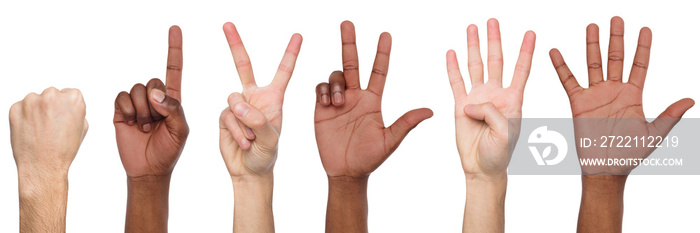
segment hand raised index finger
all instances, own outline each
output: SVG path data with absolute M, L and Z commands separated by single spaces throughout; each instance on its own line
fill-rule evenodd
M 233 57 L 236 68 L 240 78 L 240 80 L 244 88 L 256 85 L 250 60 L 248 55 L 245 49 L 241 38 L 234 24 L 229 22 L 224 24 L 223 29 Z
M 296 61 L 299 53 L 302 41 L 302 36 L 299 34 L 294 34 L 290 40 L 282 59 L 280 63 L 277 71 L 273 80 L 273 85 L 278 85 L 284 90 L 286 88 L 294 70 Z
M 167 62 L 166 81 L 167 95 L 181 101 L 181 89 L 182 69 L 183 65 L 182 40 L 182 34 L 181 29 L 177 26 L 172 26 L 169 30 L 169 45 Z
M 380 36 L 378 44 L 377 51 L 372 71 L 367 89 L 381 96 L 385 85 L 386 77 L 388 72 L 391 49 L 392 39 L 390 34 L 384 31 Z
M 360 89 L 359 76 L 359 63 L 356 42 L 355 33 L 355 29 L 353 23 L 349 21 L 344 21 L 341 25 L 342 56 L 343 64 L 343 72 L 346 79 L 346 85 L 348 89 Z

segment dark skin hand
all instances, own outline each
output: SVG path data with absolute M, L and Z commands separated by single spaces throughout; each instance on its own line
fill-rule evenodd
M 146 85 L 140 84 L 134 85 L 130 92 L 120 92 L 115 101 L 115 109 L 114 122 L 120 156 L 127 174 L 128 182 L 128 196 L 125 232 L 167 232 L 168 204 L 169 185 L 171 174 L 184 147 L 189 131 L 181 104 L 182 43 L 182 34 L 179 27 L 174 26 L 169 29 L 169 46 L 166 77 L 166 84 L 158 79 L 152 79 Z
M 647 123 L 642 106 L 642 92 L 649 62 L 651 43 L 651 30 L 645 27 L 641 29 L 636 52 L 628 83 L 622 82 L 624 54 L 624 22 L 619 16 L 611 19 L 611 25 L 607 71 L 607 80 L 604 79 L 598 36 L 598 25 L 590 24 L 587 29 L 587 56 L 589 84 L 588 88 L 581 87 L 567 66 L 558 50 L 553 48 L 550 52 L 550 57 L 570 100 L 576 137 L 595 135 L 617 135 L 666 136 L 687 110 L 694 105 L 694 101 L 688 98 L 680 100 L 671 105 L 652 122 Z M 635 166 L 619 166 L 615 167 L 582 167 L 583 193 L 578 225 L 578 232 L 620 232 L 622 227 L 623 195 L 625 180 Z M 578 157 L 585 158 L 614 157 L 630 150 L 622 148 L 615 148 L 604 150 L 585 150 L 577 147 Z M 655 148 L 632 149 L 634 158 L 647 158 Z
M 381 165 L 398 146 L 411 129 L 424 120 L 432 116 L 432 111 L 426 108 L 409 111 L 389 127 L 385 127 L 381 111 L 381 99 L 388 70 L 391 47 L 391 36 L 385 32 L 380 35 L 377 52 L 368 87 L 364 90 L 360 87 L 357 51 L 354 26 L 351 22 L 346 21 L 341 24 L 343 71 L 335 71 L 330 75 L 328 83 L 321 83 L 316 87 L 315 133 L 322 162 L 329 179 L 329 195 L 326 224 L 326 232 L 367 232 L 367 180 L 370 174 Z

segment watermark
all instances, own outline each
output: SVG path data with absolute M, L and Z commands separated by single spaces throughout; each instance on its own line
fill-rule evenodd
M 683 119 L 644 119 L 629 118 L 623 119 L 601 118 L 574 119 L 556 118 L 525 118 L 521 119 L 509 119 L 510 149 L 513 153 L 508 169 L 509 174 L 534 175 L 575 175 L 586 174 L 619 175 L 636 174 L 659 175 L 700 175 L 700 119 L 689 118 Z M 528 139 L 517 142 L 517 138 Z

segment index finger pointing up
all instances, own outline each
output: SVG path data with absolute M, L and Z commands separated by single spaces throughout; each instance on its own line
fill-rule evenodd
M 347 89 L 360 89 L 359 76 L 359 65 L 357 49 L 355 35 L 355 31 L 353 23 L 349 21 L 344 21 L 341 25 L 342 56 L 343 64 L 343 72 L 346 79 L 346 85 Z
M 234 24 L 229 22 L 224 24 L 223 29 L 233 57 L 236 68 L 243 86 L 245 88 L 249 86 L 254 86 L 256 85 L 251 64 L 249 57 L 244 47 L 243 43 L 239 34 Z
M 172 97 L 180 101 L 181 99 L 181 83 L 183 62 L 182 43 L 182 34 L 181 29 L 177 26 L 172 26 L 169 30 L 169 40 L 168 45 L 169 45 L 167 62 L 166 81 L 167 95 Z

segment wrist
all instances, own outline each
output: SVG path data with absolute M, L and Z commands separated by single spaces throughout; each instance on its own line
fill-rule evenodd
M 231 176 L 232 183 L 234 191 L 234 195 L 237 196 L 249 195 L 254 197 L 263 195 L 267 196 L 268 193 L 270 198 L 273 190 L 274 182 L 274 177 L 272 173 L 261 176 L 255 175 Z
M 505 186 L 507 183 L 507 171 L 492 174 L 482 173 L 465 173 L 465 180 L 467 184 L 480 185 L 490 184 L 491 185 L 501 185 Z
M 348 176 L 328 176 L 329 188 L 335 187 L 342 188 L 359 188 L 364 187 L 366 188 L 368 183 L 369 175 L 365 176 L 358 177 Z
M 163 196 L 167 197 L 169 192 L 169 188 L 171 177 L 170 173 L 166 175 L 149 175 L 145 176 L 133 177 L 127 176 L 127 183 L 129 198 L 141 196 Z
M 272 173 L 268 175 L 264 176 L 251 175 L 241 176 L 232 176 L 233 191 L 234 197 L 234 219 L 241 219 L 241 213 L 246 213 L 247 216 L 257 216 L 258 219 L 268 219 L 267 221 L 272 222 L 272 205 L 274 181 Z M 234 228 L 238 225 L 246 225 L 244 224 L 234 224 Z
M 358 177 L 344 176 L 329 176 L 328 179 L 329 194 L 335 196 L 335 195 L 344 197 L 345 198 L 366 198 L 367 193 L 367 189 L 369 176 Z
M 582 175 L 582 191 L 585 193 L 593 193 L 597 195 L 605 195 L 622 196 L 625 186 L 628 175 Z
M 467 189 L 467 201 L 476 200 L 482 201 L 485 200 L 504 201 L 507 187 L 507 174 L 503 173 L 504 174 L 492 175 L 467 175 L 465 180 Z
M 39 195 L 44 195 L 48 194 L 53 195 L 59 194 L 63 195 L 67 194 L 68 188 L 68 182 L 67 171 L 63 171 L 53 172 L 49 171 L 31 172 L 26 172 L 18 168 L 18 187 L 20 198 L 27 197 L 31 197 Z

